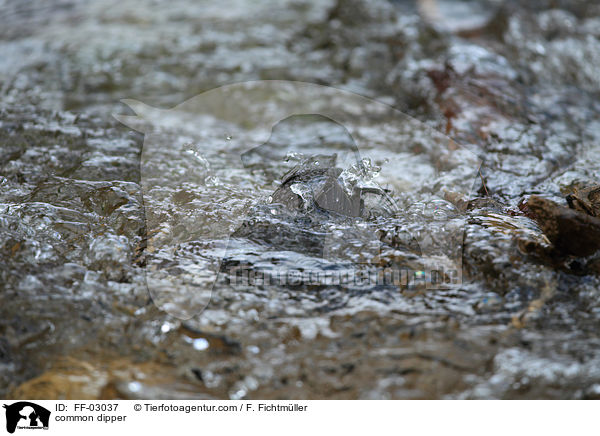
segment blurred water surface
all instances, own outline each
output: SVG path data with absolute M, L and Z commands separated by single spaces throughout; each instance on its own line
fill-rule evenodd
M 546 243 L 540 228 L 517 207 L 529 194 L 541 194 L 560 203 L 576 188 L 598 183 L 600 60 L 600 7 L 596 2 L 558 0 L 523 4 L 515 1 L 240 1 L 22 1 L 0 0 L 0 394 L 6 397 L 55 398 L 597 398 L 600 394 L 600 280 L 594 271 L 578 267 L 582 260 L 566 259 L 558 266 L 520 251 L 522 242 Z M 312 212 L 284 213 L 266 205 L 283 175 L 308 155 L 332 156 L 357 145 L 370 167 L 361 177 L 391 191 L 395 208 L 374 205 L 363 232 L 382 240 L 381 260 L 417 269 L 427 265 L 423 234 L 442 239 L 448 232 L 410 206 L 434 200 L 437 208 L 459 209 L 463 282 L 435 290 L 386 286 L 251 286 L 219 282 L 205 310 L 183 322 L 148 292 L 147 272 L 169 270 L 164 287 L 179 308 L 196 304 L 185 279 L 200 285 L 227 249 L 227 262 L 258 268 L 290 265 L 326 269 L 339 265 L 340 258 L 371 261 L 370 238 L 353 241 L 357 223 Z M 128 97 L 165 110 L 216 87 L 243 81 L 267 79 L 305 81 L 350 91 L 389 104 L 407 115 L 404 128 L 392 127 L 361 107 L 355 124 L 345 126 L 314 116 L 290 118 L 276 125 L 266 146 L 240 160 L 252 136 L 245 123 L 229 124 L 218 117 L 203 118 L 193 136 L 168 118 L 153 140 L 165 145 L 165 157 L 150 175 L 152 195 L 143 197 L 143 135 L 119 123 L 111 114 L 134 115 L 120 100 Z M 481 171 L 438 152 L 435 140 L 447 136 L 482 161 Z M 264 100 L 240 99 L 237 103 L 251 119 L 266 107 Z M 180 241 L 176 250 L 152 250 L 169 238 Z M 469 185 L 465 198 L 449 195 L 458 182 Z M 183 177 L 196 181 L 175 190 L 169 181 Z M 316 244 L 316 235 L 327 233 L 338 237 Z M 304 249 L 307 242 L 319 247 L 319 257 Z M 292 188 L 300 192 L 312 187 L 310 180 Z M 252 232 L 243 231 L 244 220 L 252 218 Z M 149 232 L 149 223 L 165 224 L 156 232 Z M 415 234 L 422 247 L 411 245 Z M 350 178 L 350 160 L 343 167 Z

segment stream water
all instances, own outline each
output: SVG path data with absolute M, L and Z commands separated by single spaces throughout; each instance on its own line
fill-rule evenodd
M 600 4 L 591 1 L 543 0 L 525 4 L 513 0 L 273 1 L 46 0 L 43 6 L 27 1 L 0 1 L 0 396 L 27 398 L 262 398 L 266 399 L 487 398 L 600 398 L 600 277 L 590 266 L 597 258 L 562 257 L 558 265 L 523 250 L 523 244 L 549 245 L 541 229 L 519 206 L 533 193 L 566 205 L 565 196 L 600 181 Z M 400 281 L 338 280 L 341 276 L 385 270 L 400 271 Z

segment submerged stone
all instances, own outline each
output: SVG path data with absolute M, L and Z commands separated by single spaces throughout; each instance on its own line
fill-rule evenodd
M 582 257 L 591 255 L 600 249 L 600 219 L 584 214 L 578 210 L 559 205 L 553 201 L 536 196 L 532 196 L 527 202 L 527 206 L 545 234 L 558 252 L 564 255 L 572 255 Z
M 600 185 L 578 190 L 572 194 L 567 195 L 566 199 L 570 208 L 587 214 L 596 217 L 600 217 Z

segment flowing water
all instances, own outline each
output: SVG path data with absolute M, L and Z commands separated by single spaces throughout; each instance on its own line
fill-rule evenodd
M 334 1 L 112 1 L 47 0 L 42 7 L 31 1 L 0 0 L 0 390 L 3 397 L 50 398 L 600 398 L 600 284 L 594 255 L 585 259 L 563 256 L 552 262 L 523 250 L 524 243 L 547 247 L 549 242 L 536 222 L 523 212 L 522 203 L 533 193 L 566 205 L 565 196 L 599 181 L 600 121 L 600 5 L 587 1 L 539 1 L 532 5 L 510 0 Z M 386 266 L 409 271 L 409 282 L 335 281 L 340 274 L 379 271 Z M 434 265 L 444 270 L 439 287 L 427 273 Z M 237 280 L 239 270 L 251 273 L 251 280 Z M 316 272 L 310 280 L 288 275 Z

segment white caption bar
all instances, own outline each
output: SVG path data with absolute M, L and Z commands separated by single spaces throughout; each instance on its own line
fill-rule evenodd
M 132 400 L 128 401 L 82 401 L 4 400 L 0 434 L 13 433 L 20 436 L 32 435 L 99 435 L 132 433 L 146 435 L 187 434 L 202 434 L 208 431 L 219 432 L 213 434 L 258 434 L 262 435 L 303 434 L 359 434 L 363 435 L 396 434 L 490 435 L 525 434 L 563 435 L 568 434 L 598 434 L 597 412 L 599 405 L 596 401 L 583 402 L 577 401 L 169 401 Z

